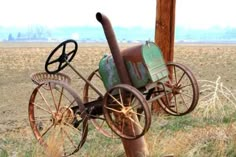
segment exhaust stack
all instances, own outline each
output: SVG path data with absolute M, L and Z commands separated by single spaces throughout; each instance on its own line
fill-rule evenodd
M 96 19 L 100 22 L 103 28 L 108 44 L 114 60 L 121 83 L 128 84 L 132 85 L 131 84 L 131 81 L 130 81 L 128 73 L 125 66 L 124 61 L 119 48 L 112 26 L 109 19 L 104 15 L 102 13 L 98 12 L 96 15 Z

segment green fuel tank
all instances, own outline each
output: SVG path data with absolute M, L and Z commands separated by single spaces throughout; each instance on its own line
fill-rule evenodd
M 167 79 L 168 77 L 168 71 L 160 49 L 155 43 L 151 42 L 146 42 L 146 44 L 138 45 L 121 51 L 121 54 L 124 60 L 127 71 L 128 71 L 129 77 L 131 81 L 133 86 L 137 88 L 141 88 L 147 85 L 147 84 Z M 102 78 L 104 85 L 107 90 L 120 83 L 120 81 L 114 61 L 111 55 L 104 55 L 104 57 L 100 60 L 99 67 L 99 72 Z

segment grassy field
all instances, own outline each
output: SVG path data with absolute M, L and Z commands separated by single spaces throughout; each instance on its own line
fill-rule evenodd
M 145 137 L 149 146 L 150 156 L 163 156 L 173 154 L 174 156 L 189 157 L 236 156 L 236 63 L 236 45 L 193 45 L 177 44 L 175 48 L 174 60 L 185 65 L 190 68 L 199 82 L 200 90 L 200 100 L 196 109 L 191 113 L 185 116 L 178 117 L 163 115 L 153 115 L 151 127 Z M 30 96 L 35 86 L 30 79 L 30 73 L 44 71 L 44 64 L 50 52 L 57 44 L 37 43 L 0 43 L 0 118 L 0 157 L 11 156 L 23 157 L 38 156 L 45 156 L 42 149 L 37 143 L 32 133 L 28 120 L 28 105 Z M 125 156 L 123 146 L 120 139 L 112 139 L 105 137 L 96 131 L 91 124 L 86 142 L 80 151 L 73 156 L 96 157 L 108 157 L 112 156 L 119 157 Z M 76 56 L 72 62 L 76 69 L 79 70 L 86 78 L 94 70 L 98 68 L 99 61 L 105 53 L 109 53 L 109 47 L 105 44 L 80 44 Z M 66 67 L 63 72 L 69 75 L 72 79 L 72 88 L 76 90 L 81 96 L 84 84 L 70 68 Z M 121 49 L 132 46 L 129 44 L 121 44 Z

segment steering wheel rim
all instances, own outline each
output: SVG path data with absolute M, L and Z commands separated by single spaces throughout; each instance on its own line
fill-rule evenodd
M 64 69 L 67 65 L 66 61 L 71 62 L 75 55 L 77 51 L 78 47 L 78 45 L 76 41 L 71 39 L 67 40 L 66 40 L 61 43 L 55 48 L 52 51 L 48 57 L 45 64 L 45 71 L 50 74 L 55 74 L 59 72 Z M 54 55 L 62 46 L 62 51 L 60 56 L 58 58 L 51 61 L 52 56 L 54 56 Z M 69 42 L 70 43 L 74 44 L 74 49 L 68 52 L 66 52 L 66 46 Z M 51 70 L 49 69 L 49 65 L 51 65 L 56 63 L 59 62 L 59 64 L 56 70 Z

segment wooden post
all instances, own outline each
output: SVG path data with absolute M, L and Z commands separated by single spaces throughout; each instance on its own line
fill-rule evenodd
M 156 17 L 155 36 L 155 42 L 160 48 L 162 52 L 166 63 L 172 61 L 173 61 L 174 55 L 174 47 L 175 27 L 175 14 L 176 0 L 156 0 Z M 158 113 L 159 113 L 162 111 L 160 107 L 157 102 L 153 102 L 152 106 L 153 110 L 153 112 Z
M 159 46 L 163 53 L 164 58 L 166 62 L 171 61 L 173 61 L 174 53 L 174 43 L 175 23 L 175 12 L 176 0 L 157 0 L 156 13 L 156 18 L 155 37 L 155 43 Z

